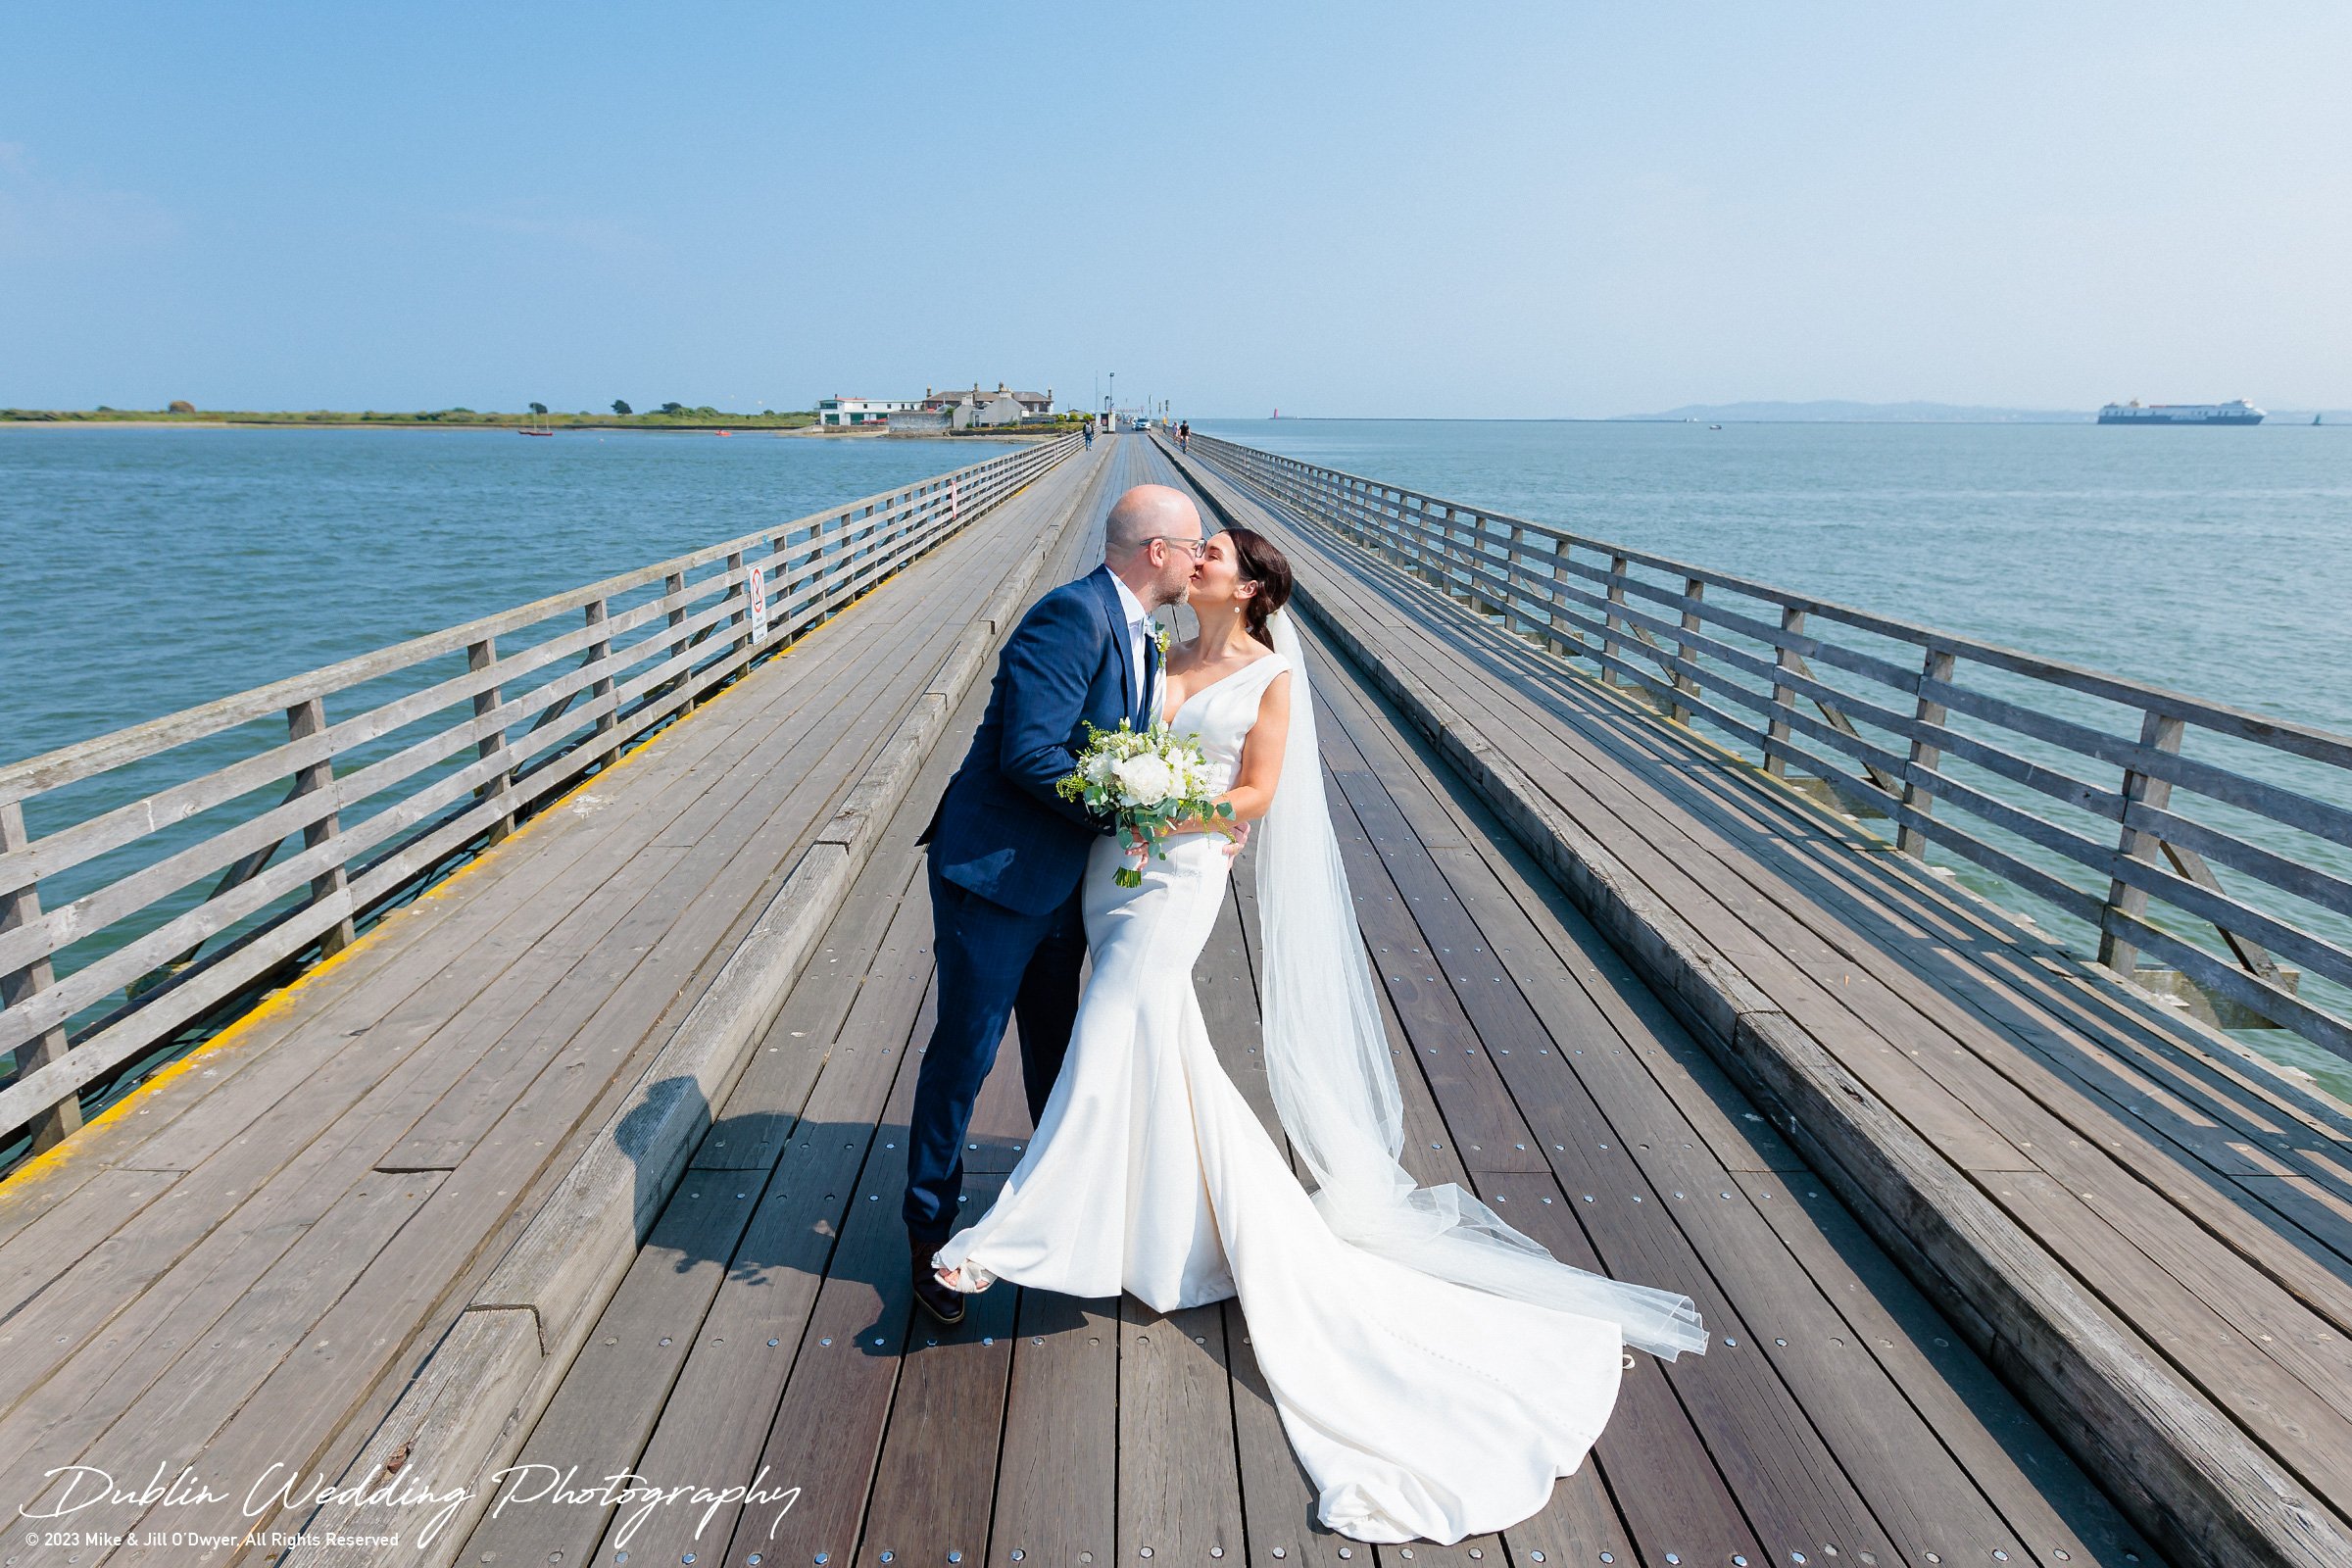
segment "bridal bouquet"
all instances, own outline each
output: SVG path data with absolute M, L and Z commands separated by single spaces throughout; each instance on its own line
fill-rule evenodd
M 1121 887 L 1141 886 L 1143 865 L 1156 850 L 1155 841 L 1166 826 L 1190 819 L 1212 821 L 1233 817 L 1231 805 L 1211 801 L 1208 762 L 1194 737 L 1178 737 L 1164 722 L 1140 733 L 1123 721 L 1115 730 L 1088 725 L 1089 742 L 1079 756 L 1077 769 L 1055 785 L 1060 798 L 1114 815 L 1131 863 L 1121 865 L 1114 878 Z

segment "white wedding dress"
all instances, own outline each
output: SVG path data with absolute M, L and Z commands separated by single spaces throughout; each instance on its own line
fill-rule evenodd
M 1231 863 L 1220 839 L 1199 834 L 1168 841 L 1135 889 L 1116 885 L 1117 841 L 1098 845 L 1082 890 L 1092 967 L 1064 1065 L 1033 1137 L 993 1207 L 937 1251 L 937 1266 L 961 1268 L 967 1288 L 1002 1280 L 1086 1298 L 1131 1294 L 1162 1312 L 1239 1296 L 1256 1357 L 1329 1528 L 1364 1542 L 1451 1541 L 1516 1524 L 1544 1506 L 1555 1478 L 1575 1471 L 1611 1412 L 1627 1342 L 1669 1355 L 1705 1345 L 1689 1300 L 1560 1265 L 1456 1187 L 1416 1190 L 1395 1161 L 1401 1138 L 1394 1073 L 1323 801 L 1303 662 L 1279 616 L 1276 653 L 1192 695 L 1170 718 L 1178 733 L 1196 732 L 1222 789 L 1229 786 L 1267 684 L 1294 669 L 1293 731 L 1273 810 L 1255 832 L 1265 941 L 1265 1052 L 1285 1128 L 1319 1183 L 1312 1198 L 1217 1060 L 1191 978 L 1226 895 Z

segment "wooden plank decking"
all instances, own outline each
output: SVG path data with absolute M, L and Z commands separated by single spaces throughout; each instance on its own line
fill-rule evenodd
M 0 1497 L 29 1506 L 58 1466 L 96 1466 L 129 1488 L 191 1466 L 228 1498 L 198 1506 L 105 1505 L 58 1522 L 80 1530 L 234 1532 L 282 1522 L 244 1509 L 246 1488 L 273 1462 L 331 1477 L 349 1460 L 467 1298 L 709 983 L 784 874 L 1009 571 L 1101 496 L 1111 466 L 1101 452 L 1061 466 L 565 802 L 0 1187 Z M 234 1548 L 54 1549 L 9 1538 L 9 1563 L 220 1560 Z
M 2155 1563 L 2162 1560 L 1836 1198 L 1360 668 L 1317 646 L 1325 755 L 1348 864 L 1396 1037 L 1415 1172 L 1468 1182 L 1563 1257 L 1694 1295 L 1718 1340 L 1708 1355 L 1666 1367 L 1637 1354 L 1596 1455 L 1525 1526 L 1454 1546 L 1366 1547 L 1324 1534 L 1250 1358 L 1248 1322 L 1234 1302 L 1165 1317 L 1129 1300 L 1079 1301 L 1004 1287 L 977 1298 L 963 1327 L 940 1333 L 911 1310 L 897 1207 L 912 1057 L 929 1031 L 929 918 L 912 839 L 979 710 L 969 701 L 888 832 L 564 1381 L 522 1446 L 510 1502 L 474 1527 L 458 1559 L 466 1563 L 917 1564 L 1305 1563 L 1473 1564 Z M 1228 912 L 1195 975 L 1227 1066 L 1279 1137 L 1254 1048 L 1253 909 L 1246 856 Z M 972 1135 L 970 1204 L 984 1204 L 1028 1133 L 1010 1053 L 985 1092 Z M 1155 451 L 1119 439 L 1113 483 L 1177 477 Z M 595 1494 L 615 1474 L 648 1489 L 759 1489 L 755 1497 L 637 1494 L 609 1506 Z

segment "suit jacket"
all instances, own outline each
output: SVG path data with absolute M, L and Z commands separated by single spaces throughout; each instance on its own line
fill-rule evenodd
M 1042 914 L 1059 906 L 1076 891 L 1095 839 L 1114 831 L 1114 823 L 1055 795 L 1055 785 L 1074 770 L 1088 723 L 1109 730 L 1127 718 L 1140 728 L 1157 666 L 1157 648 L 1146 637 L 1146 670 L 1135 673 L 1125 617 L 1107 566 L 1046 593 L 1024 615 L 1002 652 L 988 706 L 965 758 L 950 782 L 923 835 L 941 876 L 979 896 L 1023 913 Z

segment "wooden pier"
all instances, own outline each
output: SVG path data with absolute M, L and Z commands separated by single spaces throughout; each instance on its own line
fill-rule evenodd
M 133 997 L 67 1042 L 68 1014 L 30 1013 L 0 1106 L 53 1145 L 0 1184 L 0 1498 L 30 1506 L 58 1466 L 99 1466 L 127 1488 L 192 1465 L 221 1499 L 121 1501 L 20 1526 L 132 1536 L 123 1546 L 0 1545 L 5 1563 L 300 1562 L 951 1567 L 1591 1565 L 2342 1563 L 2352 1481 L 2352 1116 L 2140 991 L 2107 979 L 1663 710 L 1708 699 L 1668 669 L 1656 703 L 1576 668 L 1569 625 L 1528 629 L 1524 594 L 1464 591 L 1437 542 L 1383 535 L 1411 509 L 1237 449 L 1122 436 L 999 469 L 978 508 L 962 480 L 777 536 L 799 615 L 752 624 L 746 544 L 536 614 L 579 617 L 541 667 L 577 653 L 574 772 L 503 766 L 524 725 L 492 654 L 440 697 L 475 711 L 447 808 L 480 814 L 466 869 L 378 919 L 312 860 L 287 863 L 317 952 L 264 1003 L 77 1128 L 37 1077 L 140 1016 Z M 1319 1531 L 1233 1302 L 1171 1315 L 1000 1287 L 950 1333 L 912 1311 L 897 1210 L 906 1110 L 930 1008 L 929 916 L 914 838 L 978 714 L 994 645 L 1028 596 L 1090 565 L 1108 500 L 1146 478 L 1192 487 L 1211 514 L 1274 534 L 1299 568 L 1334 809 L 1396 1049 L 1415 1173 L 1465 1183 L 1566 1259 L 1693 1296 L 1716 1340 L 1673 1366 L 1636 1355 L 1594 1456 L 1524 1526 L 1448 1546 L 1366 1547 Z M 1196 978 L 1225 1062 L 1279 1138 L 1257 1057 L 1249 856 Z M 981 1205 L 1029 1133 L 1010 1065 L 984 1092 L 966 1161 Z M 0 941 L 41 922 L 41 851 L 74 826 L 0 844 Z M 371 1494 L 248 1508 L 245 1492 L 272 1461 Z M 404 1544 L 145 1544 L 155 1529 L 222 1537 L 303 1528 Z M 0 772 L 0 812 L 73 772 L 40 759 Z M 1617 586 L 1596 621 L 1616 660 L 1643 607 Z M 309 731 L 292 716 L 266 776 L 301 785 Z M 74 979 L 20 962 L 1 1018 Z M 314 698 L 289 684 L 246 706 L 289 716 Z M 849 527 L 900 547 L 858 569 Z M 444 1510 L 412 1493 L 468 1489 Z

